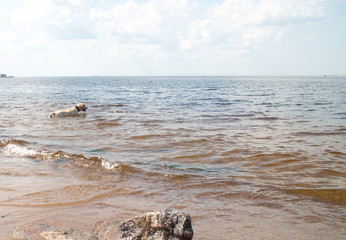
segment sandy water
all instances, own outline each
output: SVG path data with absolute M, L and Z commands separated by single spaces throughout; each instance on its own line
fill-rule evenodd
M 191 213 L 196 239 L 346 239 L 346 79 L 341 77 L 88 77 L 61 78 L 24 78 L 0 79 L 0 239 L 7 239 L 14 228 L 33 223 L 50 223 L 92 231 L 96 222 L 113 217 L 122 220 L 150 211 L 160 210 L 171 207 Z M 86 102 L 88 111 L 80 116 L 60 119 L 48 119 L 49 112 L 70 107 L 79 102 Z

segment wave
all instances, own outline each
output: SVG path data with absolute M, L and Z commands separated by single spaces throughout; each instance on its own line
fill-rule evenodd
M 329 105 L 333 104 L 333 102 L 314 102 L 313 105 Z
M 9 139 L 5 140 L 0 140 L 0 146 L 2 146 L 1 152 L 6 156 L 12 157 L 16 157 L 29 158 L 37 160 L 65 160 L 69 161 L 69 163 L 74 165 L 80 167 L 80 166 L 85 167 L 102 168 L 106 170 L 113 170 L 122 168 L 118 163 L 107 160 L 97 156 L 89 157 L 85 156 L 82 154 L 75 154 L 67 153 L 63 151 L 52 151 L 39 149 L 35 149 L 24 146 L 29 144 L 28 142 L 16 139 Z
M 101 159 L 102 165 L 105 169 L 109 170 L 113 170 L 114 169 L 119 168 L 119 164 L 114 162 L 107 161 L 103 159 Z
M 127 193 L 126 189 L 120 188 L 100 188 L 99 186 L 90 184 L 88 185 L 69 185 L 61 188 L 41 191 L 31 193 L 20 196 L 14 197 L 0 203 L 0 206 L 25 207 L 53 207 L 70 206 L 92 202 L 105 198 L 113 196 L 120 195 Z
M 277 117 L 256 117 L 258 118 L 253 118 L 253 120 L 257 120 L 268 121 L 272 121 L 279 120 L 279 118 Z
M 142 140 L 155 138 L 166 137 L 170 137 L 174 135 L 170 134 L 146 134 L 144 135 L 139 135 L 131 136 L 126 139 L 131 140 Z
M 21 145 L 29 144 L 28 142 L 23 140 L 15 139 L 9 138 L 11 139 L 6 138 L 1 140 L 0 141 L 0 146 L 5 146 L 11 143 Z
M 341 130 L 329 131 L 312 132 L 298 132 L 294 134 L 297 136 L 321 136 L 338 135 L 345 135 L 346 133 L 346 131 L 343 129 L 339 129 Z
M 118 121 L 117 123 L 118 120 L 114 120 L 116 121 L 107 121 L 98 123 L 95 125 L 99 128 L 102 128 L 113 127 L 121 125 Z
M 322 201 L 331 202 L 339 204 L 346 205 L 346 190 L 344 189 L 286 189 L 285 191 L 295 195 L 304 196 L 314 199 L 318 201 Z
M 36 150 L 32 149 L 22 146 L 11 143 L 7 145 L 0 151 L 2 151 L 4 155 L 9 156 L 28 157 L 32 157 L 34 158 L 40 156 L 45 156 L 49 154 L 50 153 L 40 150 Z

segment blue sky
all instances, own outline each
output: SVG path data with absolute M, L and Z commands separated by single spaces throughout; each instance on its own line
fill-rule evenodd
M 0 0 L 0 72 L 18 76 L 72 76 L 105 75 L 113 76 L 134 75 L 305 75 L 346 74 L 346 0 L 216 0 L 210 1 L 174 0 Z

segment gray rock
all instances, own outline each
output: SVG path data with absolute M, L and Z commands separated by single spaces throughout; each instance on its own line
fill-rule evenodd
M 99 240 L 115 240 L 119 238 L 119 230 L 118 232 L 119 227 L 118 227 L 120 222 L 118 220 L 114 219 L 110 219 L 102 221 L 101 221 L 97 223 L 94 230 L 94 234 L 98 237 Z
M 136 217 L 132 219 L 122 222 L 119 227 L 119 240 L 191 240 L 193 237 L 193 230 L 191 224 L 191 219 L 189 215 L 185 212 L 180 211 L 171 209 L 167 209 L 160 212 L 154 212 L 145 214 L 140 217 Z
M 141 216 L 130 219 L 119 224 L 118 220 L 108 220 L 98 223 L 95 228 L 94 235 L 76 230 L 75 229 L 63 230 L 57 227 L 43 224 L 39 225 L 31 225 L 18 228 L 14 231 L 10 240 L 118 240 L 191 240 L 193 237 L 193 233 L 190 216 L 186 212 L 170 209 L 163 210 L 165 211 L 147 213 Z
M 71 229 L 67 231 L 64 231 L 56 227 L 43 224 L 39 225 L 32 225 L 24 227 L 19 228 L 14 231 L 10 240 L 58 240 L 56 239 L 63 240 L 98 240 L 98 238 L 94 236 L 89 233 L 81 232 L 77 230 Z

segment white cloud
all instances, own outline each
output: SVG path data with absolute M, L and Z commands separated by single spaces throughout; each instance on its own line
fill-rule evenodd
M 12 31 L 17 33 L 17 37 L 26 42 L 41 42 L 42 44 L 56 40 L 102 39 L 102 43 L 108 43 L 113 53 L 123 53 L 122 49 L 138 49 L 130 52 L 137 55 L 126 54 L 126 56 L 141 56 L 145 53 L 163 56 L 170 52 L 181 50 L 183 54 L 190 54 L 185 51 L 195 51 L 194 56 L 199 51 L 213 50 L 215 55 L 227 55 L 239 52 L 250 52 L 259 48 L 264 41 L 278 38 L 283 34 L 285 25 L 315 20 L 324 16 L 324 0 L 226 0 L 218 5 L 210 5 L 205 13 L 199 12 L 198 19 L 193 15 L 194 11 L 201 11 L 197 3 L 187 0 L 150 0 L 143 2 L 130 0 L 115 4 L 107 8 L 95 1 L 87 0 L 22 0 L 22 5 L 6 17 L 2 14 L 0 23 L 9 22 L 8 32 Z M 0 13 L 5 11 L 0 6 Z
M 239 56 L 245 57 L 253 56 L 260 51 L 266 43 L 282 38 L 285 34 L 287 27 L 318 20 L 324 18 L 326 6 L 332 0 L 229 0 L 207 1 L 183 0 L 123 0 L 119 1 L 75 0 L 0 0 L 0 54 L 4 56 L 9 55 L 24 59 L 49 59 L 49 55 L 65 63 L 74 60 L 83 62 L 94 59 L 101 61 L 107 59 L 107 66 L 114 60 L 138 61 L 155 63 L 161 61 L 180 63 L 194 58 L 206 62 L 222 59 L 232 60 Z M 98 65 L 106 65 L 99 63 L 94 63 Z
M 91 19 L 98 21 L 98 29 L 103 32 L 103 34 L 119 36 L 125 36 L 134 35 L 136 36 L 143 35 L 152 37 L 159 33 L 159 27 L 161 19 L 161 15 L 157 11 L 151 4 L 146 4 L 140 5 L 135 3 L 131 1 L 125 2 L 127 3 L 117 5 L 112 9 L 108 10 L 98 9 L 91 9 Z
M 179 49 L 179 31 L 186 26 L 188 14 L 194 5 L 186 0 L 151 0 L 140 4 L 130 0 L 120 4 L 114 5 L 114 7 L 109 9 L 95 8 L 91 9 L 90 14 L 91 19 L 95 22 L 98 36 L 109 39 L 113 42 L 112 53 L 117 56 L 122 55 L 127 57 L 142 57 L 150 55 L 155 58 L 158 56 L 162 57 L 166 55 L 169 49 Z
M 302 23 L 319 19 L 325 15 L 324 10 L 324 0 L 308 0 L 306 1 L 296 0 L 226 0 L 221 4 L 210 8 L 205 18 L 193 21 L 188 27 L 186 36 L 181 39 L 180 46 L 183 51 L 198 51 L 202 48 L 211 47 L 215 50 L 219 49 L 223 52 L 215 51 L 215 54 L 231 54 L 252 51 L 258 49 L 263 42 L 270 39 L 278 39 L 284 31 L 285 27 L 290 24 Z
M 90 14 L 92 19 L 97 21 L 99 31 L 103 34 L 117 36 L 145 36 L 149 38 L 159 38 L 164 32 L 166 27 L 169 28 L 174 26 L 174 22 L 168 23 L 167 19 L 174 18 L 177 22 L 180 18 L 184 18 L 187 14 L 189 5 L 187 0 L 153 0 L 140 4 L 130 0 L 122 4 L 115 5 L 112 9 L 92 9 Z M 162 25 L 167 22 L 169 25 Z
M 81 1 L 65 0 L 25 0 L 20 7 L 11 13 L 10 20 L 11 27 L 19 33 L 28 41 L 37 38 L 47 38 L 49 37 L 59 39 L 72 39 L 91 38 L 93 35 L 88 28 L 85 9 L 78 7 L 82 7 Z
M 60 2 L 62 4 L 70 4 L 70 5 L 79 7 L 84 5 L 86 1 L 80 0 L 55 0 L 56 2 Z

